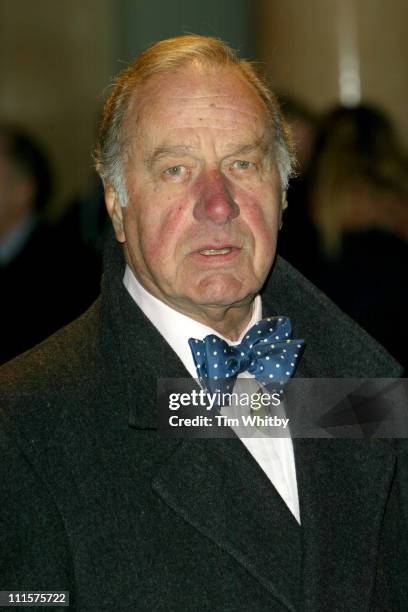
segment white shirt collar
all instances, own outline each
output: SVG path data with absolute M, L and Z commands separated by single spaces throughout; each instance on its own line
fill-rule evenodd
M 216 334 L 221 337 L 219 333 L 207 326 L 175 310 L 146 291 L 136 278 L 129 266 L 126 266 L 123 282 L 130 295 L 139 307 L 161 334 L 178 356 L 187 370 L 193 378 L 198 377 L 188 342 L 189 338 L 203 339 L 210 334 Z M 255 298 L 253 305 L 253 311 L 251 319 L 236 342 L 232 342 L 224 337 L 225 341 L 232 345 L 240 343 L 248 329 L 262 319 L 262 303 L 260 295 Z

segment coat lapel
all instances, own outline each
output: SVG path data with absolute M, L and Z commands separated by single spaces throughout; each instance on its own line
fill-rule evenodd
M 395 460 L 386 443 L 376 440 L 304 440 L 298 439 L 294 441 L 303 536 L 303 585 L 304 609 L 313 612 L 318 609 L 333 610 L 368 610 L 374 583 L 380 535 L 385 506 L 395 467 Z
M 270 482 L 239 439 L 199 439 L 183 441 L 166 465 L 159 471 L 153 482 L 153 488 L 172 509 L 191 525 L 221 548 L 258 580 L 271 594 L 290 610 L 297 610 L 301 559 L 300 540 L 300 527 Z

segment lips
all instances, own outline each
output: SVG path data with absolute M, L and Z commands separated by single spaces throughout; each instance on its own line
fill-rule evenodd
M 191 253 L 191 256 L 198 262 L 211 264 L 209 263 L 226 263 L 236 257 L 241 252 L 241 248 L 230 245 L 204 245 L 203 247 L 198 249 Z
M 232 247 L 226 247 L 222 248 L 218 248 L 218 249 L 213 248 L 203 249 L 199 251 L 200 254 L 206 256 L 225 255 L 231 252 L 232 251 Z

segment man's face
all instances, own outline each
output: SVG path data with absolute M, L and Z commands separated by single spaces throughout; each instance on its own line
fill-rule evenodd
M 127 208 L 120 209 L 117 197 L 109 207 L 114 220 L 117 238 L 124 243 L 127 260 L 140 282 L 154 295 L 178 310 L 194 317 L 207 309 L 248 303 L 263 285 L 274 258 L 280 213 L 280 181 L 273 153 L 272 140 L 265 107 L 254 91 L 235 70 L 194 65 L 170 74 L 153 76 L 145 85 L 137 103 L 129 109 L 126 121 L 126 131 L 132 138 L 125 174 L 128 198 Z

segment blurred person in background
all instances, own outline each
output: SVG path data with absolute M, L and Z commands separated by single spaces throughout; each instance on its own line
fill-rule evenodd
M 0 342 L 0 364 L 34 345 L 77 316 L 91 303 L 98 293 L 99 283 L 96 266 L 90 253 L 46 223 L 45 214 L 52 192 L 53 180 L 48 159 L 41 147 L 24 130 L 3 123 L 0 127 L 0 283 L 2 298 L 1 303 Z
M 369 106 L 359 106 L 352 108 L 338 107 L 329 112 L 323 120 L 318 135 L 310 173 L 309 206 L 318 237 L 318 248 L 312 268 L 305 271 L 314 282 L 346 312 L 356 320 L 377 339 L 407 368 L 407 337 L 406 315 L 408 308 L 407 290 L 408 186 L 407 165 L 390 121 L 380 110 Z
M 93 167 L 91 173 L 82 189 L 74 195 L 74 196 L 67 204 L 62 215 L 58 220 L 58 227 L 60 232 L 69 239 L 73 239 L 84 246 L 84 248 L 92 252 L 99 266 L 101 273 L 102 267 L 102 256 L 104 239 L 109 219 L 105 205 L 103 182 Z M 95 121 L 95 140 L 97 137 L 99 116 Z
M 291 185 L 291 189 L 295 187 L 297 181 L 306 177 L 314 151 L 318 124 L 318 117 L 308 105 L 302 100 L 283 94 L 279 96 L 282 107 L 282 111 L 290 127 L 296 156 L 296 174 L 294 177 L 295 183 Z
M 102 267 L 102 256 L 104 237 L 107 229 L 108 219 L 104 199 L 104 191 L 102 182 L 99 176 L 93 172 L 83 190 L 76 195 L 69 203 L 63 215 L 58 221 L 58 229 L 68 238 L 74 239 L 92 252 L 100 267 Z

